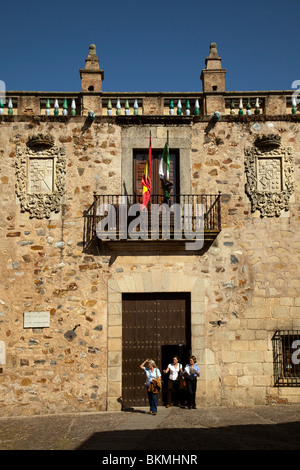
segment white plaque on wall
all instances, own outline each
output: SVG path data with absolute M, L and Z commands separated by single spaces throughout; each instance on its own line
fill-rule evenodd
M 28 311 L 24 312 L 24 328 L 39 328 L 50 327 L 50 311 Z
M 0 365 L 5 365 L 6 363 L 5 345 L 4 341 L 0 341 Z

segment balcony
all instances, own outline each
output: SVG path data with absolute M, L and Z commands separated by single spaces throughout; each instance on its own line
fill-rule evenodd
M 30 118 L 34 115 L 39 116 L 42 120 L 57 121 L 76 120 L 80 117 L 87 118 L 90 110 L 94 111 L 96 118 L 106 118 L 124 123 L 150 118 L 170 119 L 174 122 L 209 121 L 216 110 L 220 112 L 222 120 L 237 121 L 249 120 L 258 121 L 270 116 L 284 118 L 289 121 L 299 121 L 300 104 L 293 102 L 293 90 L 284 90 L 282 91 L 227 91 L 221 92 L 217 91 L 208 93 L 200 92 L 90 92 L 74 92 L 6 91 L 5 99 L 0 98 L 0 120 L 9 121 L 26 116 Z
M 149 203 L 146 209 L 142 204 L 142 196 L 136 195 L 94 195 L 94 203 L 84 212 L 84 253 L 96 253 L 102 251 L 121 250 L 126 251 L 130 250 L 139 251 L 148 250 L 171 251 L 193 251 L 206 250 L 216 238 L 221 230 L 221 193 L 217 195 L 174 195 L 166 202 L 161 195 L 152 195 Z

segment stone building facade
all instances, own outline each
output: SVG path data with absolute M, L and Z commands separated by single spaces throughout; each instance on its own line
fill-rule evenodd
M 140 359 L 139 347 L 124 369 L 126 334 L 133 343 L 141 325 L 124 319 L 124 302 L 137 302 L 129 314 L 151 315 L 147 309 L 157 299 L 158 310 L 164 299 L 169 306 L 168 315 L 172 315 L 172 299 L 186 299 L 185 345 L 180 338 L 166 341 L 171 354 L 178 350 L 195 355 L 202 374 L 198 381 L 197 400 L 200 406 L 237 406 L 300 402 L 298 356 L 300 333 L 300 275 L 298 265 L 300 254 L 299 222 L 300 178 L 299 116 L 290 91 L 236 92 L 225 91 L 225 74 L 216 47 L 213 43 L 201 77 L 204 91 L 179 93 L 111 93 L 102 91 L 104 72 L 100 69 L 95 47 L 91 45 L 85 68 L 80 70 L 82 89 L 79 93 L 25 92 L 7 92 L 0 119 L 0 190 L 1 194 L 0 251 L 0 416 L 83 411 L 119 410 L 125 405 L 124 374 L 130 369 L 129 383 L 138 384 L 141 376 L 139 362 L 153 338 L 176 327 L 170 318 L 157 334 L 155 323 L 146 327 Z M 101 240 L 97 237 L 98 207 L 105 196 L 135 195 L 136 189 L 134 155 L 148 152 L 150 135 L 153 152 L 161 153 L 167 140 L 176 157 L 177 190 L 194 204 L 194 196 L 202 197 L 205 215 L 204 241 L 201 249 L 186 249 L 186 239 L 130 240 Z M 158 366 L 164 369 L 171 358 L 160 354 L 165 342 L 158 340 Z

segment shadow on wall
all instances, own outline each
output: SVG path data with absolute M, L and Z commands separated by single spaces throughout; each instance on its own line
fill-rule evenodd
M 105 432 L 95 433 L 87 440 L 79 446 L 76 450 L 162 450 L 166 451 L 209 450 L 300 450 L 300 422 L 293 422 L 284 424 L 232 426 L 213 428 L 205 428 L 197 429 L 193 428 L 171 429 L 156 428 L 155 430 L 130 430 Z

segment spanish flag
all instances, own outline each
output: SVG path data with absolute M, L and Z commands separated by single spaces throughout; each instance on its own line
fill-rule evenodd
M 143 206 L 146 207 L 150 199 L 151 191 L 151 161 L 152 157 L 151 144 L 151 137 L 150 135 L 149 148 L 149 153 L 141 183 L 143 187 L 143 193 L 142 191 L 143 199 Z

